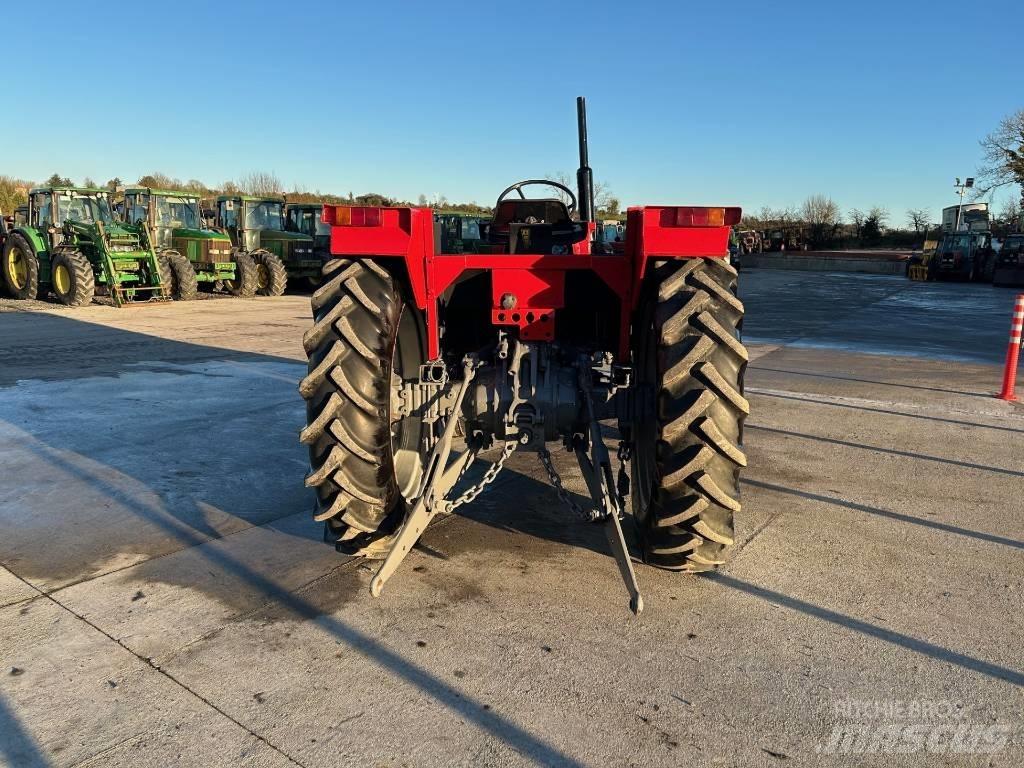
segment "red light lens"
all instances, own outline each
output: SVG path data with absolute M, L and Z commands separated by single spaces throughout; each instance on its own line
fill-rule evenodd
M 380 226 L 382 222 L 382 209 L 378 207 L 339 206 L 335 207 L 325 207 L 323 221 L 338 226 Z M 327 211 L 332 211 L 332 215 L 328 215 Z
M 381 223 L 381 209 L 376 207 L 353 207 L 351 210 L 351 226 L 379 226 Z

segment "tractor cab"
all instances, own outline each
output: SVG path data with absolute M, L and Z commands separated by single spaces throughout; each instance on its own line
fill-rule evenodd
M 261 270 L 259 293 L 264 294 L 265 283 L 272 286 L 272 291 L 264 295 L 279 295 L 284 291 L 286 280 L 304 280 L 309 288 L 319 284 L 323 263 L 314 250 L 314 237 L 303 232 L 289 230 L 285 222 L 285 200 L 274 196 L 223 195 L 217 198 L 216 216 L 217 224 L 229 237 L 234 247 L 252 256 Z M 272 272 L 275 277 L 267 283 Z
M 284 199 L 277 197 L 259 197 L 243 195 L 221 196 L 217 199 L 217 223 L 229 236 L 236 247 L 249 251 L 264 247 L 267 240 L 288 240 L 284 219 Z
M 517 182 L 502 192 L 495 205 L 492 221 L 487 229 L 487 236 L 492 252 L 516 254 L 561 255 L 574 253 L 574 245 L 587 239 L 591 229 L 589 222 L 575 220 L 577 200 L 573 191 L 558 182 L 534 179 Z M 563 198 L 568 199 L 568 204 L 559 198 L 527 198 L 522 188 L 533 185 L 547 186 L 558 190 Z M 518 198 L 509 197 L 513 193 L 518 194 Z
M 935 265 L 935 276 L 939 278 L 948 277 L 964 279 L 971 281 L 979 280 L 986 281 L 991 279 L 995 262 L 990 231 L 961 231 L 945 235 L 932 260 Z
M 123 205 L 123 218 L 126 223 L 136 225 L 142 222 L 146 222 L 154 236 L 155 244 L 162 248 L 178 248 L 173 239 L 185 233 L 179 231 L 201 233 L 204 229 L 198 196 L 183 192 L 153 189 L 146 187 L 134 187 L 125 190 Z
M 319 203 L 290 203 L 285 206 L 285 227 L 286 231 L 302 233 L 314 238 L 314 249 L 318 254 L 322 254 L 325 258 L 329 257 L 330 243 L 330 226 L 322 221 L 322 215 L 323 205 Z
M 1024 286 L 1024 233 L 1016 233 L 1007 236 L 997 256 L 993 277 L 994 285 L 1013 286 Z
M 29 202 L 24 213 L 26 225 L 46 234 L 51 249 L 63 242 L 65 235 L 65 224 L 73 229 L 84 229 L 95 225 L 108 226 L 114 224 L 114 217 L 109 194 L 106 190 L 69 187 L 34 188 L 29 194 Z

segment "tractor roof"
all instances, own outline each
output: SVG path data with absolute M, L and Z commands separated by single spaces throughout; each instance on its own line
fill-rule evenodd
M 110 190 L 103 188 L 97 188 L 81 187 L 61 185 L 49 186 L 37 187 L 30 190 L 28 194 L 34 194 L 48 192 L 66 192 L 95 193 L 110 194 Z
M 284 203 L 285 201 L 283 197 L 273 195 L 259 196 L 240 194 L 234 195 L 221 195 L 217 197 L 217 201 L 240 200 L 247 202 L 273 202 Z
M 324 204 L 317 202 L 302 202 L 300 203 L 287 203 L 287 207 L 291 209 L 322 209 Z
M 149 187 L 136 186 L 125 188 L 124 194 L 139 193 L 145 193 L 162 196 L 184 198 L 195 198 L 197 199 L 202 197 L 201 193 L 178 190 L 167 190 Z

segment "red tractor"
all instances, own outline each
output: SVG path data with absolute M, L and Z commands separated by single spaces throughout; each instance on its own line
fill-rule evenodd
M 647 564 L 690 573 L 721 565 L 734 539 L 733 515 L 740 510 L 738 474 L 745 462 L 741 430 L 749 407 L 742 390 L 747 354 L 739 336 L 744 307 L 737 297 L 737 274 L 728 261 L 729 228 L 740 220 L 739 207 L 642 206 L 628 209 L 625 248 L 605 250 L 596 239 L 592 172 L 588 165 L 585 102 L 577 101 L 580 148 L 577 193 L 556 182 L 532 179 L 515 183 L 500 194 L 480 253 L 444 254 L 430 208 L 323 206 L 333 259 L 324 266 L 324 283 L 311 298 L 315 323 L 304 336 L 309 371 L 299 388 L 307 403 L 307 423 L 300 440 L 308 445 L 311 468 L 305 482 L 316 490 L 315 519 L 325 522 L 325 537 L 344 553 L 385 558 L 370 585 L 375 597 L 434 517 L 475 499 L 515 450 L 536 452 L 560 495 L 583 519 L 602 522 L 637 613 L 643 606 L 621 524 L 629 495 Z M 559 443 L 579 461 L 593 505 L 585 510 L 563 490 L 548 449 Z M 466 470 L 480 452 L 493 446 L 501 451 L 479 481 L 464 488 Z M 617 476 L 600 425 L 610 419 L 619 424 Z M 526 197 L 525 186 L 555 186 L 566 199 Z

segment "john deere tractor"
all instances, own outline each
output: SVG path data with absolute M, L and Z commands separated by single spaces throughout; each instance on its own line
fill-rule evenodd
M 3 286 L 8 294 L 17 299 L 44 298 L 52 291 L 58 301 L 71 307 L 89 304 L 97 290 L 106 292 L 118 307 L 125 303 L 172 297 L 172 285 L 187 285 L 192 269 L 185 258 L 158 258 L 147 223 L 132 225 L 117 222 L 113 215 L 108 190 L 61 186 L 31 189 L 24 222 L 16 224 L 6 239 L 3 250 Z
M 276 296 L 283 294 L 289 280 L 319 280 L 323 263 L 315 253 L 313 238 L 303 233 L 286 231 L 284 220 L 284 199 L 277 197 L 263 197 L 239 195 L 218 196 L 216 214 L 218 227 L 227 234 L 236 250 L 248 255 L 256 265 L 256 291 L 259 295 Z
M 285 207 L 285 226 L 288 231 L 301 233 L 312 237 L 314 242 L 314 252 L 322 264 L 330 259 L 330 226 L 322 221 L 323 203 L 288 203 Z M 315 280 L 319 284 L 319 274 Z
M 170 262 L 183 258 L 190 262 L 193 270 L 192 277 L 187 283 L 174 286 L 183 297 L 192 297 L 201 288 L 223 288 L 233 295 L 252 298 L 256 292 L 257 277 L 255 262 L 245 253 L 233 250 L 231 241 L 227 234 L 204 228 L 199 197 L 188 192 L 161 190 L 144 187 L 134 187 L 124 190 L 124 220 L 130 223 L 146 223 L 153 235 L 158 255 Z

